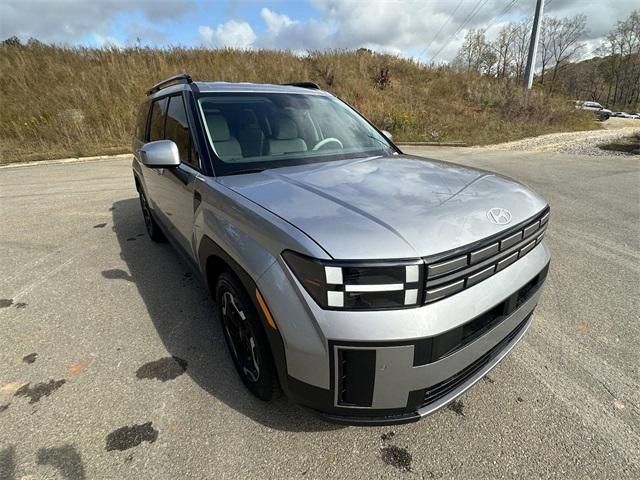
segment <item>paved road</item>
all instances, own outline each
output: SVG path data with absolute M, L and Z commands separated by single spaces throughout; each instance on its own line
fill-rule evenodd
M 640 168 L 637 159 L 618 157 L 584 158 L 574 156 L 452 149 L 419 149 L 422 154 L 496 170 L 524 181 L 549 199 L 553 210 L 548 242 L 554 256 L 546 290 L 532 329 L 509 357 L 458 402 L 416 424 L 380 428 L 342 427 L 328 424 L 280 399 L 267 405 L 249 396 L 234 373 L 206 292 L 169 247 L 152 244 L 146 236 L 127 161 L 104 161 L 91 163 L 0 169 L 0 478 L 65 479 L 284 478 L 640 478 L 640 317 Z

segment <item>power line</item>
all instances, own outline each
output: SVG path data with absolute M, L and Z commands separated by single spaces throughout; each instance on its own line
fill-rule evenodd
M 454 39 L 469 21 L 469 20 L 475 16 L 479 10 L 479 7 L 486 5 L 486 0 L 479 0 L 471 11 L 463 21 L 456 31 L 451 35 L 449 37 L 442 45 L 431 59 L 432 63 L 439 55 L 452 39 Z
M 464 1 L 465 0 L 460 0 L 460 1 L 455 8 L 449 15 L 447 19 L 441 26 L 436 34 L 429 43 L 420 54 L 417 58 L 421 58 L 424 54 L 428 52 L 428 50 L 438 37 L 445 27 L 449 24 L 451 20 L 455 15 L 457 11 Z
M 476 5 L 468 15 L 454 34 L 450 36 L 446 42 L 444 42 L 442 46 L 431 59 L 431 61 L 434 61 L 452 39 L 454 39 L 479 12 L 489 0 L 479 0 Z
M 519 1 L 520 0 L 511 0 L 511 2 L 505 6 L 500 14 L 499 14 L 495 16 L 488 22 L 489 24 L 486 28 L 486 30 L 489 30 L 495 24 L 499 23 L 501 19 L 511 11 Z

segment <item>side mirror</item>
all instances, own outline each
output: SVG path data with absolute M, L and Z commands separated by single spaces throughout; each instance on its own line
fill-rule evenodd
M 393 141 L 393 136 L 389 131 L 383 130 L 382 131 L 383 134 L 388 140 Z
M 166 168 L 177 167 L 180 163 L 180 158 L 177 146 L 172 140 L 159 140 L 147 143 L 146 143 L 140 148 L 139 153 L 141 162 L 146 166 L 152 168 Z

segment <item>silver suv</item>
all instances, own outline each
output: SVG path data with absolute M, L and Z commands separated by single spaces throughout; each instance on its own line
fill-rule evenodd
M 493 368 L 525 334 L 541 293 L 551 256 L 543 240 L 550 212 L 544 199 L 516 181 L 489 172 L 403 154 L 386 135 L 340 99 L 310 83 L 278 85 L 194 81 L 184 73 L 153 86 L 140 110 L 134 147 L 133 172 L 148 233 L 153 240 L 170 239 L 197 271 L 215 298 L 225 340 L 242 381 L 259 399 L 270 400 L 278 386 L 295 402 L 340 423 L 387 424 L 414 421 L 455 399 Z

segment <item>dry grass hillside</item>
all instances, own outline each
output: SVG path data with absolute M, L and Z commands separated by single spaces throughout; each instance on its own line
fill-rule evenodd
M 28 45 L 0 45 L 0 163 L 48 158 L 128 152 L 135 109 L 149 86 L 161 79 L 185 70 L 197 79 L 280 83 L 310 79 L 349 102 L 371 119 L 378 127 L 392 131 L 397 141 L 462 141 L 472 144 L 486 144 L 546 133 L 598 128 L 590 115 L 575 110 L 566 99 L 533 93 L 528 100 L 518 86 L 446 68 L 432 68 L 421 66 L 411 61 L 364 51 L 316 53 L 303 58 L 286 52 L 191 49 L 176 48 L 165 50 L 144 48 L 116 49 L 62 48 L 32 42 Z

